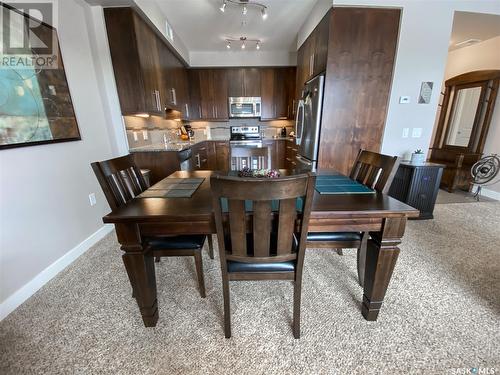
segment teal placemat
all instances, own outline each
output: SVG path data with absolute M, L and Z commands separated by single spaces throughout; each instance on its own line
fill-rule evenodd
M 139 195 L 138 198 L 190 198 L 201 184 L 202 184 L 205 178 L 187 178 L 183 179 L 179 178 L 167 178 L 154 185 Z
M 372 194 L 376 191 L 348 177 L 343 175 L 338 174 L 336 175 L 323 175 L 317 176 L 315 189 L 321 194 L 329 195 L 338 194 Z

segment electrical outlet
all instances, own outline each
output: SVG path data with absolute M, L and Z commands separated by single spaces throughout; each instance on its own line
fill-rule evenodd
M 90 195 L 89 193 L 89 198 L 90 206 L 92 206 L 96 205 L 96 198 L 95 193 L 91 193 Z
M 403 128 L 402 138 L 408 138 L 409 136 L 409 128 Z
M 410 96 L 400 96 L 399 103 L 402 104 L 409 104 L 410 102 Z
M 134 131 L 133 133 L 133 137 L 134 141 L 138 142 L 136 141 L 138 141 L 138 137 L 137 132 Z
M 422 128 L 413 128 L 412 131 L 412 138 L 420 138 L 422 135 Z

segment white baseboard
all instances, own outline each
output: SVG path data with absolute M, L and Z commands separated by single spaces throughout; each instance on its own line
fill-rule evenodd
M 114 229 L 113 225 L 107 224 L 102 227 L 53 263 L 37 275 L 35 277 L 0 304 L 0 321 L 6 317 L 60 272 L 63 270 L 91 247 L 104 237 Z
M 500 201 L 500 192 L 484 188 L 482 189 L 481 190 L 481 195 L 490 198 Z

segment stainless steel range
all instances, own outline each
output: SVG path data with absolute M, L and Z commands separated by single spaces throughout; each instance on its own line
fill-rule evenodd
M 239 146 L 240 147 L 262 147 L 262 137 L 260 133 L 260 126 L 230 126 L 230 141 L 231 147 Z

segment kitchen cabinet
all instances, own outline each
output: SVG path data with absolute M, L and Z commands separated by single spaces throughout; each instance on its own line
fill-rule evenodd
M 262 101 L 261 116 L 261 120 L 288 119 L 294 117 L 295 83 L 295 68 L 291 67 L 283 68 L 265 68 L 261 69 L 261 97 Z
M 143 113 L 158 115 L 165 115 L 166 108 L 186 112 L 186 106 L 189 102 L 187 73 L 183 62 L 172 52 L 167 44 L 147 22 L 130 7 L 119 8 L 105 8 L 104 13 L 112 61 L 121 109 L 124 115 Z
M 328 12 L 301 46 L 297 53 L 297 75 L 296 79 L 297 85 L 296 90 L 296 98 L 300 98 L 302 88 L 306 82 L 315 76 L 326 71 L 328 55 L 328 48 L 330 28 L 330 12 Z
M 210 170 L 209 166 L 208 145 L 209 142 L 205 141 L 193 145 L 192 150 L 192 165 L 194 170 Z
M 161 151 L 151 152 L 146 151 L 142 152 L 134 152 L 132 153 L 135 164 L 141 169 L 146 169 L 150 171 L 150 184 L 152 185 L 180 169 L 180 165 L 178 157 L 178 152 L 174 151 Z
M 157 50 L 157 37 L 144 21 L 130 8 L 105 8 L 104 13 L 112 61 L 121 109 L 123 114 L 134 114 L 143 112 L 157 114 L 162 112 L 160 101 L 161 74 L 159 70 L 160 65 Z
M 215 159 L 216 163 L 215 164 L 216 170 L 224 171 L 228 171 L 230 162 L 229 163 L 230 147 L 228 141 L 214 141 L 215 147 L 215 154 L 216 152 Z
M 232 68 L 227 70 L 228 90 L 228 97 L 257 97 L 261 96 L 261 83 L 260 68 Z
M 194 111 L 198 113 L 195 118 L 204 120 L 215 121 L 228 121 L 228 83 L 226 69 L 192 69 L 189 73 L 190 79 L 191 101 L 191 107 L 195 107 Z

